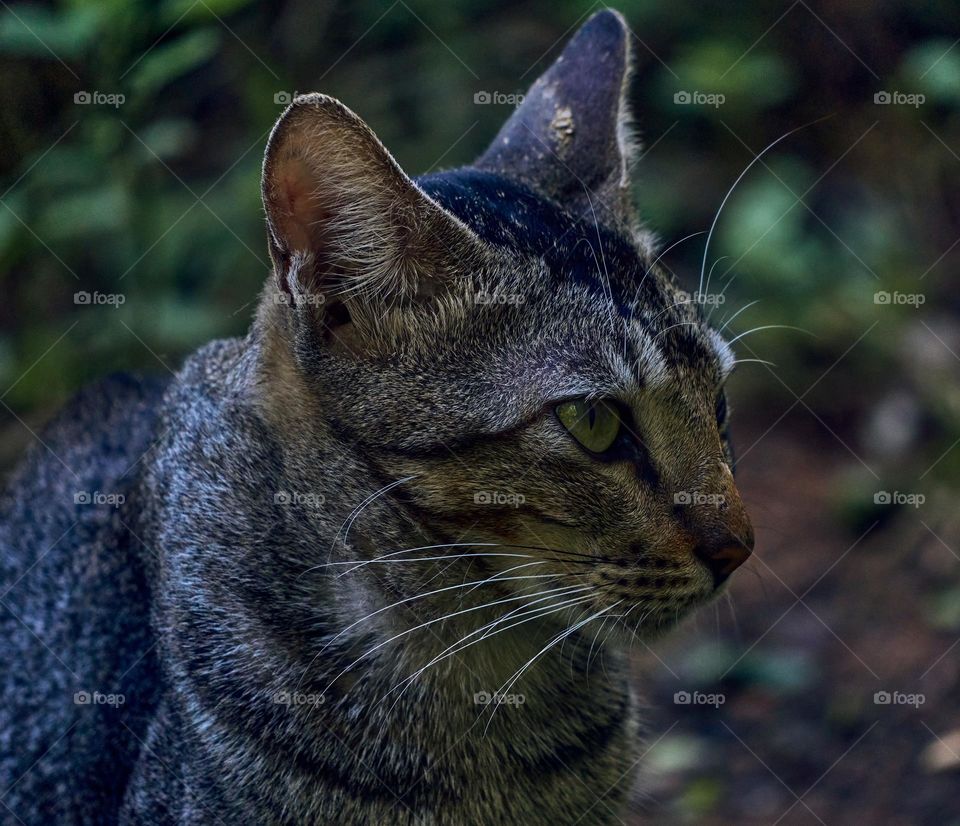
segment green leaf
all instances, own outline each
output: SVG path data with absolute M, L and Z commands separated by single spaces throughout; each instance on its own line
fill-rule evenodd
M 212 57 L 219 47 L 221 39 L 220 31 L 211 27 L 207 27 L 183 35 L 174 41 L 157 47 L 146 55 L 131 75 L 130 82 L 131 91 L 139 99 L 146 99 L 174 80 L 189 73 Z
M 224 17 L 250 4 L 253 0 L 204 0 L 200 3 L 195 0 L 169 0 L 164 4 L 161 17 L 167 25 L 172 25 L 179 21 L 215 20 L 219 17 Z
M 953 588 L 936 595 L 927 601 L 926 613 L 931 624 L 936 628 L 955 633 L 960 627 L 960 588 Z
M 665 72 L 660 80 L 672 99 L 678 93 L 722 96 L 717 105 L 720 109 L 727 107 L 743 110 L 761 109 L 781 102 L 791 94 L 796 86 L 796 80 L 790 68 L 779 54 L 756 50 L 745 55 L 742 47 L 731 42 L 707 41 L 685 48 L 671 64 L 676 75 Z M 698 104 L 692 99 L 690 104 L 678 106 L 678 113 L 709 110 L 715 105 L 711 103 Z
M 138 132 L 139 137 L 150 149 L 148 161 L 155 162 L 157 157 L 165 160 L 177 156 L 194 144 L 197 138 L 197 131 L 193 124 L 184 119 L 165 119 L 151 123 Z
M 85 54 L 89 47 L 96 43 L 104 16 L 97 7 L 86 7 L 55 11 L 35 5 L 17 5 L 8 7 L 0 16 L 0 54 L 55 59 L 65 61 L 77 58 Z
M 37 234 L 47 242 L 62 239 L 85 239 L 91 235 L 118 230 L 126 225 L 130 212 L 128 193 L 123 187 L 114 182 L 99 187 L 63 195 L 48 204 L 40 216 L 36 229 Z
M 951 103 L 960 103 L 960 49 L 954 48 L 950 40 L 936 40 L 925 43 L 910 50 L 905 56 L 902 67 L 904 76 L 932 100 Z

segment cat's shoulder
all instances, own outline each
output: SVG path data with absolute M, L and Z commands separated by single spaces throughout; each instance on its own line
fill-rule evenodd
M 0 545 L 5 566 L 16 570 L 19 562 L 38 548 L 45 548 L 70 526 L 95 523 L 104 511 L 124 500 L 132 487 L 141 459 L 152 443 L 157 415 L 168 381 L 159 376 L 149 378 L 128 374 L 114 374 L 83 388 L 38 432 L 18 467 L 6 483 L 0 502 Z
M 73 396 L 44 427 L 37 432 L 23 460 L 6 485 L 5 505 L 9 506 L 9 498 L 19 487 L 28 486 L 48 489 L 53 478 L 58 478 L 69 488 L 122 475 L 129 462 L 137 458 L 138 452 L 148 447 L 160 405 L 170 380 L 160 376 L 147 377 L 126 373 L 116 373 L 86 386 Z

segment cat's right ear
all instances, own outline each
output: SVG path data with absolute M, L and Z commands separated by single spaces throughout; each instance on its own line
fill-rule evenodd
M 323 94 L 298 96 L 279 119 L 270 136 L 264 160 L 262 194 L 267 223 L 269 249 L 279 289 L 295 304 L 313 305 L 328 327 L 349 324 L 359 333 L 374 334 L 372 327 L 383 315 L 383 307 L 407 306 L 425 301 L 447 289 L 469 266 L 482 245 L 471 231 L 423 192 L 403 171 L 369 127 L 342 103 Z

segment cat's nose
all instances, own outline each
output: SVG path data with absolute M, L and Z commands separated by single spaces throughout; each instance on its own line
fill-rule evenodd
M 724 531 L 719 535 L 701 543 L 694 549 L 694 553 L 707 567 L 713 575 L 715 588 L 720 586 L 739 567 L 748 559 L 752 552 L 754 543 L 752 529 L 742 539 Z

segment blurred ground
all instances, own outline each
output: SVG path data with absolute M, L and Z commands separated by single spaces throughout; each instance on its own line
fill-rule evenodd
M 737 477 L 757 524 L 757 557 L 733 578 L 730 603 L 707 609 L 681 632 L 637 658 L 638 681 L 647 691 L 653 723 L 650 758 L 661 771 L 649 809 L 658 825 L 695 823 L 701 826 L 847 824 L 890 826 L 960 824 L 957 696 L 960 689 L 960 612 L 957 605 L 956 555 L 937 535 L 957 535 L 959 518 L 953 501 L 926 502 L 922 512 L 909 508 L 854 526 L 839 521 L 834 493 L 848 469 L 848 461 L 834 450 L 834 438 L 806 414 L 794 412 L 765 437 L 770 421 L 750 416 L 738 431 L 744 446 L 761 437 L 762 448 L 742 462 Z M 723 694 L 721 706 L 676 704 L 675 693 Z M 876 692 L 924 695 L 921 705 L 877 705 Z

